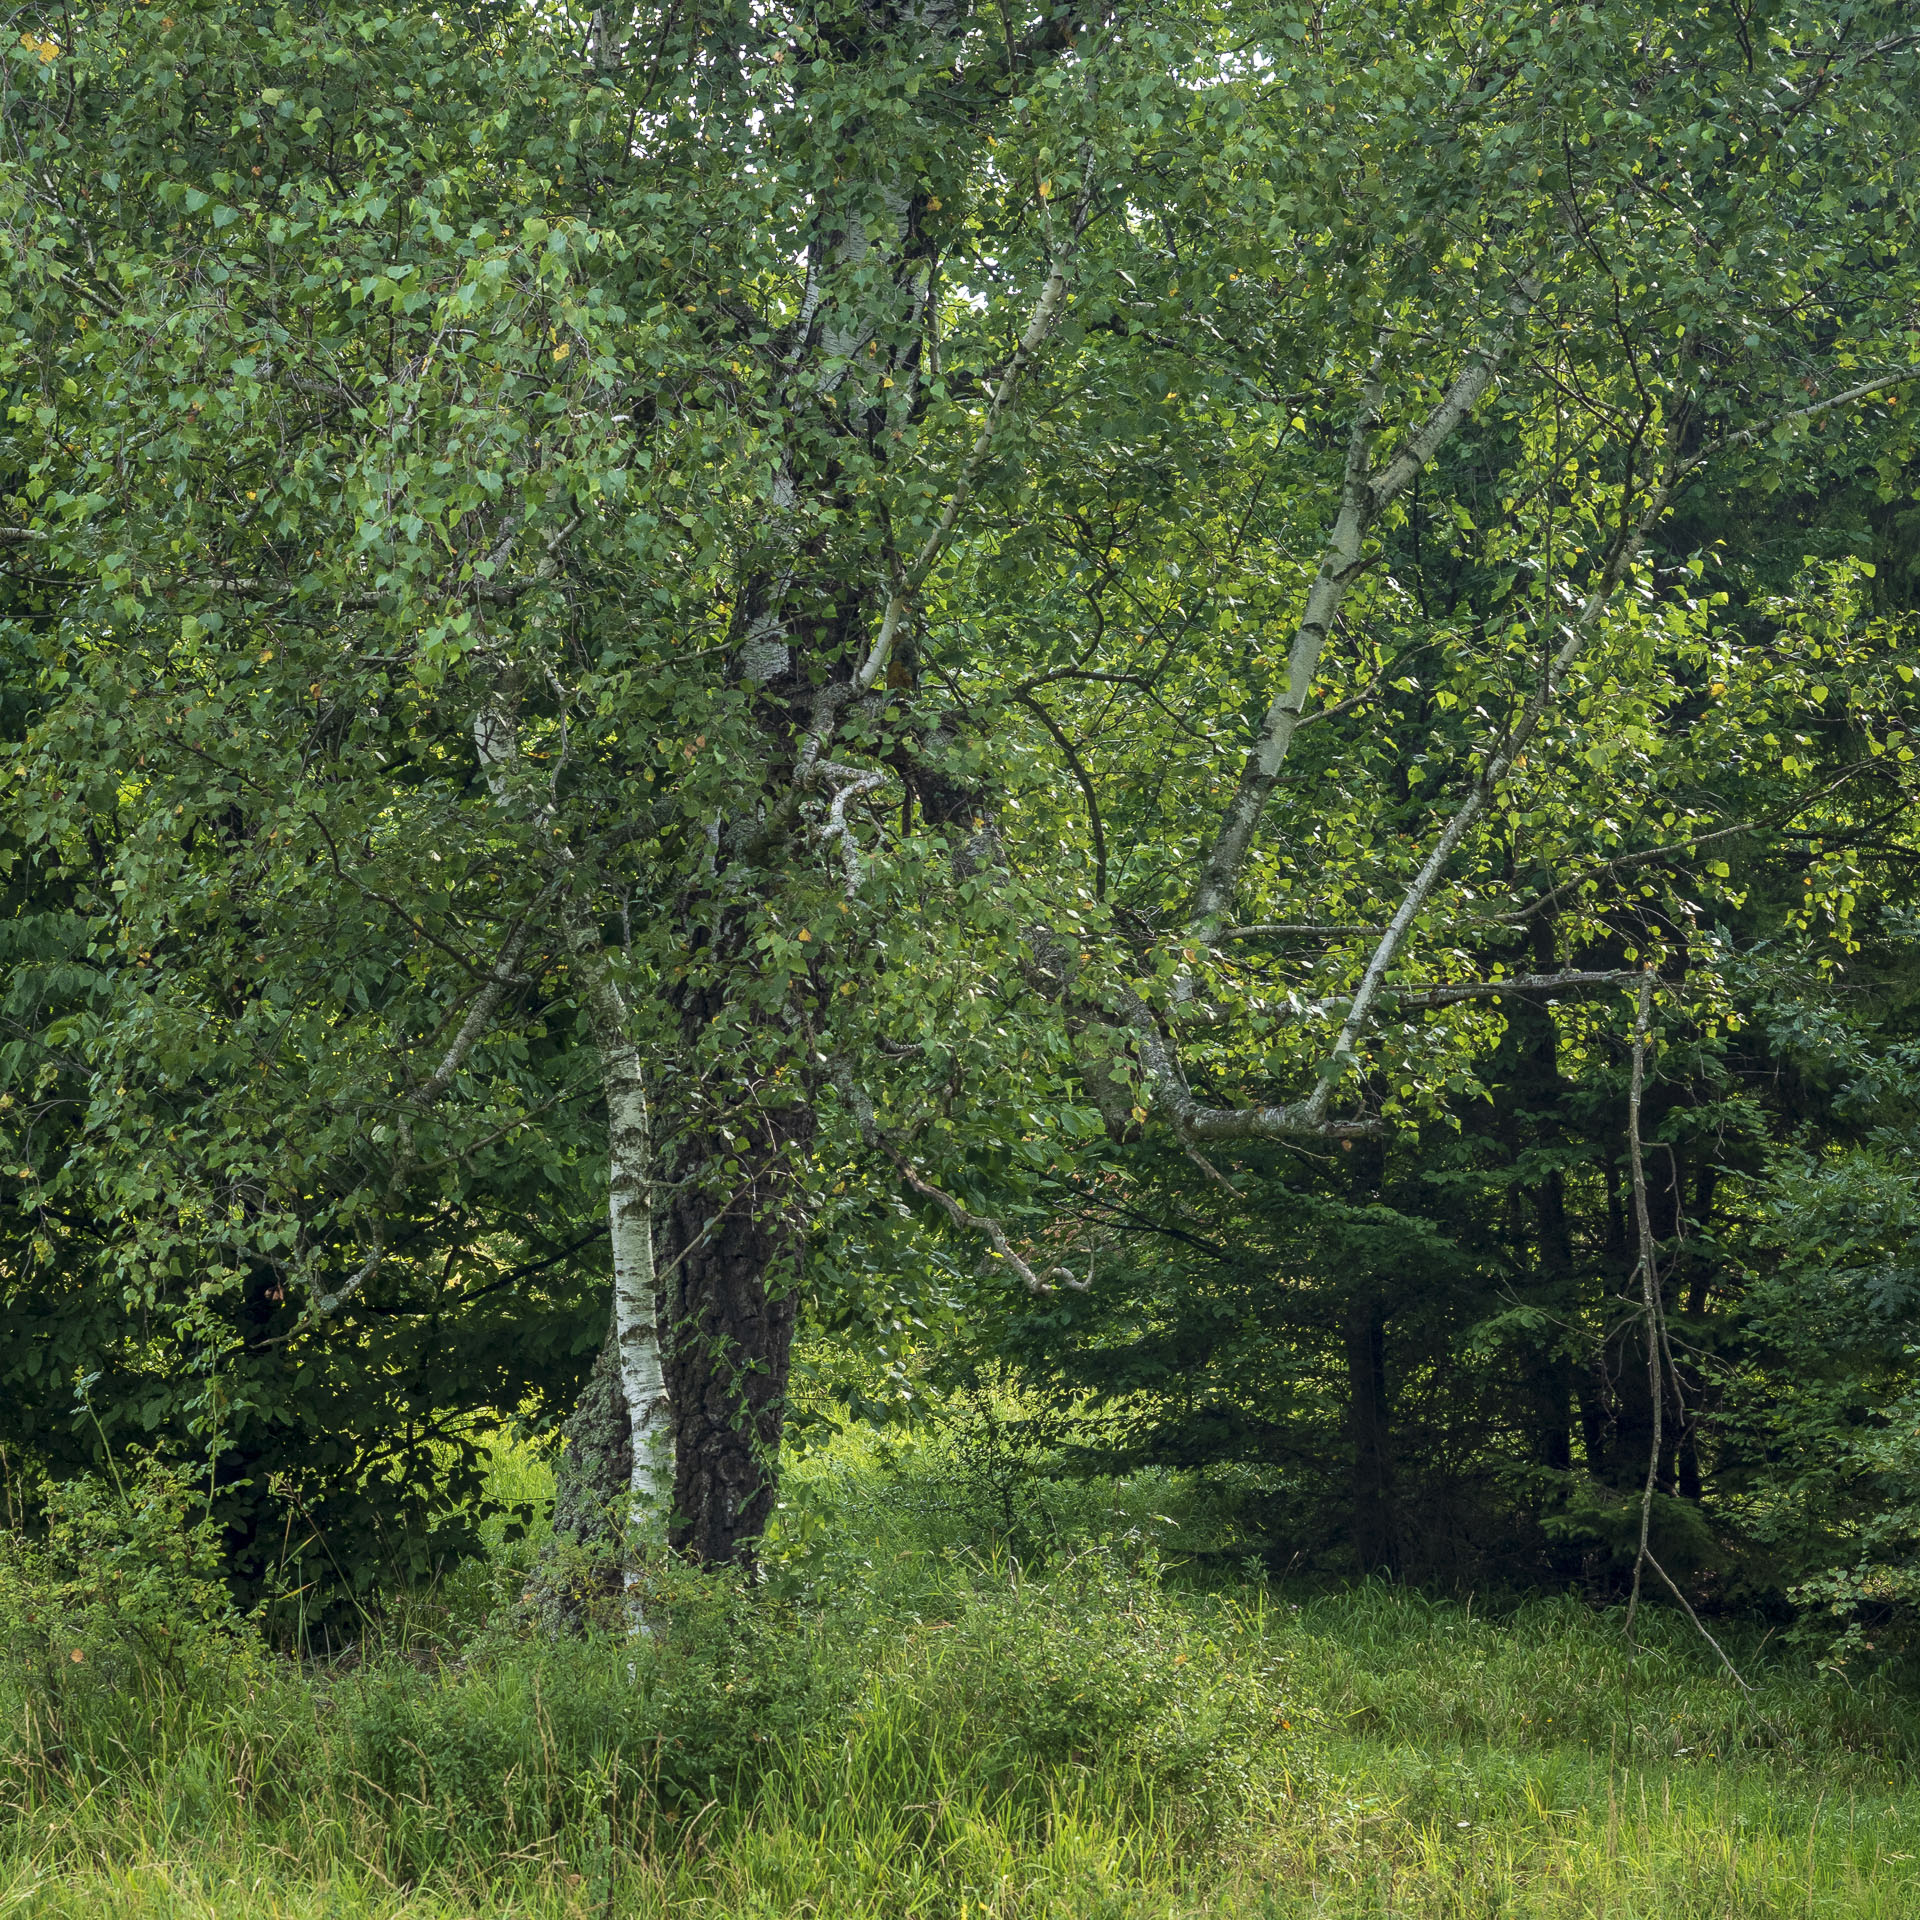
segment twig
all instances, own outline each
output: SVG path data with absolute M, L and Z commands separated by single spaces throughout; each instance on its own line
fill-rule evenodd
M 985 1237 L 997 1256 L 1010 1266 L 1031 1294 L 1041 1296 L 1057 1292 L 1056 1279 L 1072 1291 L 1087 1291 L 1091 1283 L 1091 1267 L 1088 1281 L 1080 1279 L 1064 1266 L 1055 1266 L 1043 1278 L 1013 1247 L 1001 1223 L 991 1216 L 974 1213 L 952 1195 L 919 1172 L 902 1151 L 879 1127 L 871 1099 L 853 1082 L 844 1062 L 833 1063 L 833 1080 L 852 1111 L 860 1135 L 866 1143 L 886 1156 L 909 1187 L 938 1206 L 956 1225 Z
M 1651 1518 L 1664 1439 L 1664 1401 L 1671 1358 L 1667 1351 L 1664 1311 L 1647 1190 L 1641 1124 L 1647 1047 L 1656 977 L 1650 970 L 1640 981 L 1632 1039 L 1632 1061 L 1628 1105 L 1628 1144 L 1647 1340 L 1651 1425 L 1648 1465 L 1642 1496 L 1639 1535 L 1626 1631 L 1631 1649 L 1645 1569 L 1650 1566 L 1681 1606 L 1741 1690 L 1753 1691 L 1670 1575 L 1651 1552 L 1650 1541 Z
M 1630 1646 L 1639 1607 L 1644 1569 L 1651 1559 L 1649 1544 L 1651 1517 L 1663 1442 L 1664 1384 L 1660 1362 L 1661 1295 L 1647 1193 L 1641 1134 L 1641 1114 L 1654 980 L 1650 973 L 1643 979 L 1638 994 L 1632 1038 L 1632 1060 L 1628 1104 L 1628 1145 L 1647 1341 L 1651 1436 L 1647 1471 L 1642 1495 L 1639 1536 L 1626 1629 Z

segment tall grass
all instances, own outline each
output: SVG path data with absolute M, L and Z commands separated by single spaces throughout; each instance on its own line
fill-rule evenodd
M 396 1614 L 346 1661 L 303 1668 L 268 1654 L 241 1622 L 204 1618 L 179 1647 L 143 1643 L 140 1611 L 71 1590 L 15 1622 L 0 1685 L 0 1915 L 367 1916 L 818 1915 L 980 1920 L 1185 1915 L 1678 1920 L 1909 1920 L 1920 1913 L 1920 1718 L 1893 1672 L 1846 1681 L 1735 1633 L 1751 1696 L 1723 1678 L 1684 1622 L 1655 1615 L 1631 1660 L 1616 1621 L 1567 1598 L 1500 1610 L 1371 1584 L 1340 1594 L 1279 1594 L 1255 1582 L 1184 1583 L 1166 1557 L 1212 1520 L 1176 1479 L 1021 1487 L 938 1439 L 888 1447 L 863 1436 L 827 1449 L 795 1470 L 764 1587 L 675 1577 L 655 1596 L 653 1636 L 554 1639 L 518 1598 L 538 1543 L 495 1540 L 493 1558 Z M 538 1494 L 542 1462 L 507 1445 L 496 1469 Z

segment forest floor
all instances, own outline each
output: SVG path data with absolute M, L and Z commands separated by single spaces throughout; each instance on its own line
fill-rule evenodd
M 790 1474 L 769 1583 L 755 1596 L 692 1580 L 654 1598 L 653 1631 L 556 1639 L 521 1601 L 531 1546 L 495 1538 L 493 1558 L 376 1624 L 341 1658 L 303 1668 L 226 1634 L 129 1646 L 125 1619 L 105 1641 L 0 1670 L 0 1915 L 245 1920 L 603 1920 L 609 1916 L 818 1916 L 820 1920 L 1099 1920 L 1172 1915 L 1582 1920 L 1913 1920 L 1920 1912 L 1920 1702 L 1893 1671 L 1842 1677 L 1733 1625 L 1729 1644 L 1754 1690 L 1730 1682 L 1684 1621 L 1656 1609 L 1631 1658 L 1619 1618 L 1567 1598 L 1488 1607 L 1374 1584 L 1317 1596 L 1179 1570 L 1182 1486 L 1162 1477 L 1045 1488 L 1018 1486 L 934 1441 L 885 1446 L 856 1436 L 814 1453 Z M 506 1446 L 496 1475 L 538 1500 L 543 1464 Z M 1027 1556 L 993 1542 L 995 1506 Z

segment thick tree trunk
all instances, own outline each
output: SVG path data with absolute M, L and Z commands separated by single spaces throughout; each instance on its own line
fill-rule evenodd
M 670 1332 L 668 1367 L 675 1467 L 672 1547 L 706 1564 L 748 1563 L 772 1510 L 797 1305 L 798 1244 L 776 1208 L 770 1180 L 714 1195 L 689 1182 L 662 1214 L 663 1315 Z

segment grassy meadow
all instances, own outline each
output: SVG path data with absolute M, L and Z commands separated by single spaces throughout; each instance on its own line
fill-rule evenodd
M 675 1575 L 649 1597 L 650 1632 L 556 1636 L 524 1596 L 540 1540 L 495 1538 L 490 1558 L 374 1620 L 332 1660 L 297 1666 L 209 1608 L 162 1615 L 141 1579 L 165 1554 L 137 1538 L 97 1563 L 94 1591 L 52 1591 L 17 1565 L 0 1594 L 0 1916 L 326 1920 L 594 1920 L 613 1915 L 1109 1920 L 1168 1915 L 1675 1920 L 1909 1920 L 1920 1913 L 1920 1716 L 1899 1673 L 1824 1674 L 1755 1631 L 1728 1640 L 1754 1690 L 1743 1694 L 1674 1614 L 1656 1609 L 1631 1660 L 1618 1619 L 1564 1598 L 1496 1608 L 1380 1586 L 1311 1595 L 1182 1563 L 1210 1522 L 1202 1495 L 1172 1478 L 1015 1485 L 936 1432 L 889 1441 L 852 1431 L 795 1464 L 762 1588 Z M 546 1468 L 537 1454 L 503 1441 L 494 1468 L 503 1489 L 538 1501 Z

